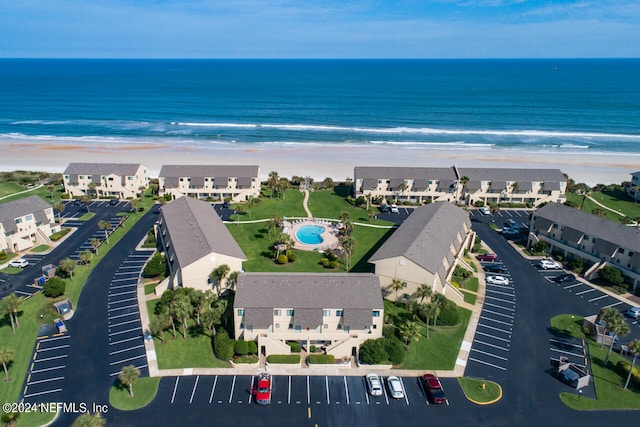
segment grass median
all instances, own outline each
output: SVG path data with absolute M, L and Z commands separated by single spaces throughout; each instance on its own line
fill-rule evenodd
M 495 403 L 501 399 L 502 395 L 502 390 L 499 384 L 491 381 L 480 379 L 464 377 L 459 377 L 458 380 L 461 387 L 467 399 L 474 403 L 481 405 L 486 405 Z

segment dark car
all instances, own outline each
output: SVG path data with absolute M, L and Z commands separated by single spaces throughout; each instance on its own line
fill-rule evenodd
M 228 202 L 224 201 L 226 202 L 223 202 L 222 207 L 224 209 L 229 209 L 230 206 Z
M 82 203 L 83 202 L 79 199 L 75 199 L 74 201 L 74 205 L 81 205 Z
M 498 257 L 497 256 L 496 254 L 478 254 L 477 257 L 478 260 L 483 261 L 496 261 Z
M 119 201 L 118 199 L 111 199 L 109 203 L 112 206 L 118 205 Z
M 483 269 L 487 272 L 498 273 L 502 273 L 506 271 L 506 267 L 502 264 L 485 264 L 484 266 L 483 264 Z
M 575 275 L 568 273 L 567 273 L 555 277 L 553 280 L 558 283 L 562 283 L 575 280 Z
M 448 404 L 448 400 L 446 396 L 441 383 L 439 379 L 435 376 L 431 374 L 426 374 L 422 376 L 422 381 L 429 400 L 433 404 Z

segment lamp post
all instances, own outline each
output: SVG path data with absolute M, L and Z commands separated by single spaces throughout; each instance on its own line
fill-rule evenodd
M 583 391 L 584 390 L 579 390 L 578 402 L 579 401 L 580 401 Z

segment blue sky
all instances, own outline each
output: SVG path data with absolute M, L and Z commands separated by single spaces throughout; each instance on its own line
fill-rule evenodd
M 0 0 L 0 57 L 149 58 L 439 58 L 640 57 L 640 0 L 579 0 L 573 1 L 501 0 L 187 0 Z

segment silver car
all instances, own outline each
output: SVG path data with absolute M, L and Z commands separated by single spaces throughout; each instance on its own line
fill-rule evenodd
M 391 397 L 397 399 L 401 399 L 405 397 L 403 387 L 401 381 L 398 377 L 394 376 L 389 376 L 387 382 Z
M 366 379 L 367 386 L 369 393 L 373 396 L 381 396 L 383 393 L 381 382 L 379 376 L 375 374 L 367 374 Z

